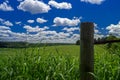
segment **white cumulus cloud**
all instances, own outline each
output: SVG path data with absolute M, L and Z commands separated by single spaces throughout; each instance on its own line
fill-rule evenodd
M 44 13 L 46 13 L 51 9 L 50 6 L 41 1 L 37 0 L 23 0 L 25 1 L 20 2 L 20 4 L 17 8 L 24 11 L 29 12 L 33 14 Z
M 116 36 L 120 37 L 120 22 L 117 23 L 119 24 L 114 25 L 116 24 L 112 24 L 106 27 L 106 28 L 109 32 L 109 34 L 112 34 Z
M 94 38 L 96 39 L 105 37 L 105 35 L 99 34 L 94 34 Z
M 27 20 L 28 23 L 34 23 L 34 20 Z
M 79 27 L 73 27 L 69 28 L 66 27 L 62 29 L 68 32 L 72 32 L 76 30 L 80 30 Z
M 106 36 L 102 34 L 101 33 L 99 29 L 98 24 L 94 23 L 94 38 L 96 39 L 101 38 Z
M 15 22 L 15 24 L 21 25 L 21 21 L 17 21 L 19 22 Z
M 10 28 L 5 26 L 0 26 L 0 30 L 10 30 Z
M 53 27 L 54 26 L 76 26 L 80 23 L 80 19 L 76 18 L 71 19 L 73 20 L 66 18 L 56 17 L 56 19 L 55 17 L 53 21 L 54 23 Z
M 45 42 L 50 43 L 75 43 L 77 39 L 78 40 L 80 37 L 80 35 L 78 34 L 74 34 L 70 35 L 72 34 L 65 32 L 67 33 L 63 32 L 57 32 L 54 30 L 46 30 L 50 28 L 46 26 L 45 26 L 41 28 L 38 26 L 34 27 L 27 25 L 23 27 L 28 31 L 30 32 L 28 33 L 29 34 L 23 33 L 21 31 L 21 33 L 10 31 L 12 30 L 8 27 L 4 26 L 0 26 L 0 37 L 2 42 L 2 40 L 7 41 L 26 41 L 32 43 L 36 43 L 38 42 L 47 43 Z M 30 33 L 33 32 L 37 32 L 33 34 L 34 33 Z
M 25 25 L 24 28 L 29 32 L 40 32 L 50 28 L 46 27 L 48 26 L 44 26 L 43 28 L 41 28 L 38 26 L 34 27 L 27 25 Z
M 92 4 L 96 4 L 100 5 L 103 1 L 106 1 L 104 0 L 81 0 L 81 2 L 91 3 Z
M 39 23 L 44 23 L 48 21 L 42 18 L 38 18 L 35 20 Z
M 6 3 L 8 2 L 2 2 L 4 3 L 0 4 L 0 10 L 5 11 L 14 11 L 14 10 L 11 6 Z
M 80 34 L 73 34 L 71 37 L 71 41 L 72 39 L 74 43 L 78 40 L 80 40 Z
M 0 22 L 2 25 L 9 26 L 13 26 L 13 23 L 7 20 L 7 21 L 1 18 L 0 17 Z
M 53 0 L 51 0 L 47 3 L 53 7 L 57 8 L 58 9 L 71 9 L 72 7 L 72 5 L 70 3 L 64 2 L 59 3 Z
M 3 24 L 7 26 L 13 26 L 13 24 L 9 21 L 5 21 Z
M 8 32 L 11 30 L 10 27 L 4 26 L 0 26 L 0 38 L 1 42 L 3 39 L 1 38 L 5 38 L 9 36 Z

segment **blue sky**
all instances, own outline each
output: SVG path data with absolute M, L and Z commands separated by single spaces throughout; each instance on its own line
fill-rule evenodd
M 58 43 L 75 43 L 80 37 L 80 31 L 79 27 L 81 22 L 94 22 L 95 26 L 95 32 L 94 36 L 95 38 L 107 36 L 108 34 L 112 34 L 118 37 L 120 37 L 120 9 L 119 11 L 120 5 L 119 6 L 120 0 L 0 0 L 0 39 L 6 41 L 19 41 L 38 42 Z

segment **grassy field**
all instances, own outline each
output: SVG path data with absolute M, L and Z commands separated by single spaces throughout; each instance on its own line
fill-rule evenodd
M 0 51 L 0 80 L 79 80 L 80 76 L 79 63 L 80 47 L 75 45 L 62 45 L 58 46 L 46 46 L 34 48 L 15 48 L 17 49 L 11 48 L 1 48 Z M 120 57 L 116 54 L 119 53 L 120 53 L 119 49 L 115 54 L 111 53 L 105 49 L 104 45 L 96 45 L 95 48 L 95 73 L 92 75 L 94 76 L 96 80 L 120 80 Z

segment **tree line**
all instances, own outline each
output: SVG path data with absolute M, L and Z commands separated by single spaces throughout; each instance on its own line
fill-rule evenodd
M 115 43 L 116 39 L 119 43 L 120 42 L 120 38 L 118 38 L 115 36 L 111 34 L 109 36 L 100 38 L 94 39 L 94 44 L 102 44 L 103 43 L 104 44 L 108 42 L 109 43 L 113 42 L 114 41 Z M 80 45 L 80 40 L 77 40 L 76 43 L 76 45 Z
M 61 45 L 73 45 L 70 43 L 71 44 L 67 43 L 35 43 L 21 42 L 10 42 L 0 41 L 0 48 L 22 48 L 35 47 L 48 46 Z

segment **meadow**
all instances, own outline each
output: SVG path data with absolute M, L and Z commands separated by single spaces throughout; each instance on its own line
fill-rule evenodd
M 80 76 L 79 64 L 80 50 L 80 46 L 74 45 L 56 45 L 54 46 L 44 46 L 32 48 L 0 48 L 0 80 L 79 80 Z M 120 80 L 120 56 L 118 55 L 120 52 L 120 50 L 119 49 L 113 50 L 115 51 L 106 50 L 105 45 L 95 45 L 94 49 L 95 53 L 95 59 L 94 63 L 95 68 L 94 73 L 95 74 L 91 73 L 95 78 L 95 80 Z

